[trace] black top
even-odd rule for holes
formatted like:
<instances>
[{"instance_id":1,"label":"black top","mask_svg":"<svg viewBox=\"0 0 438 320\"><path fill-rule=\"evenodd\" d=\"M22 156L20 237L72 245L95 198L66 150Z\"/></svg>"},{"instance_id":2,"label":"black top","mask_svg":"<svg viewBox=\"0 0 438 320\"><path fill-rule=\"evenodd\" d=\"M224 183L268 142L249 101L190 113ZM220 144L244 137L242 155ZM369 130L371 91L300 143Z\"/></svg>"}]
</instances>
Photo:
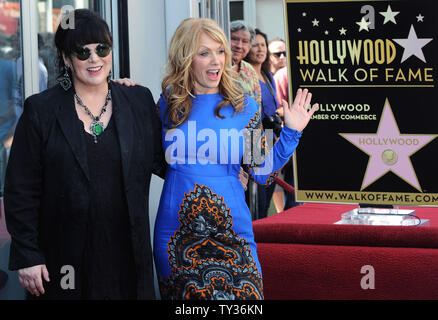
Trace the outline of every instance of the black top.
<instances>
[{"instance_id":1,"label":"black top","mask_svg":"<svg viewBox=\"0 0 438 320\"><path fill-rule=\"evenodd\" d=\"M86 143L88 163L90 175L90 194L91 203L89 213L89 219L84 257L83 288L82 294L84 299L136 299L136 274L133 253L127 203L124 193L120 147L112 116L107 127L103 133L97 137L96 144L92 135L84 131Z\"/></svg>"}]
</instances>

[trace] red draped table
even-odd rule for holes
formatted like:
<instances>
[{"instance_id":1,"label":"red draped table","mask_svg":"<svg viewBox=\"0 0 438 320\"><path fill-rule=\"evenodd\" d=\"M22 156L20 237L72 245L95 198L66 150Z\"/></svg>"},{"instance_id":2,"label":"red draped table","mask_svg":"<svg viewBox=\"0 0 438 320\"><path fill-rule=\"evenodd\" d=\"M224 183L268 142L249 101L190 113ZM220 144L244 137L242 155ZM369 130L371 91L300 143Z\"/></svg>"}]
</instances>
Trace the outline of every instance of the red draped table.
<instances>
[{"instance_id":1,"label":"red draped table","mask_svg":"<svg viewBox=\"0 0 438 320\"><path fill-rule=\"evenodd\" d=\"M415 214L422 219L429 219L429 225L413 226L384 226L338 225L334 223L340 220L342 214L358 207L355 205L313 204L307 203L253 223L259 258L262 268L264 284L265 299L438 299L438 208L415 207Z\"/></svg>"}]
</instances>

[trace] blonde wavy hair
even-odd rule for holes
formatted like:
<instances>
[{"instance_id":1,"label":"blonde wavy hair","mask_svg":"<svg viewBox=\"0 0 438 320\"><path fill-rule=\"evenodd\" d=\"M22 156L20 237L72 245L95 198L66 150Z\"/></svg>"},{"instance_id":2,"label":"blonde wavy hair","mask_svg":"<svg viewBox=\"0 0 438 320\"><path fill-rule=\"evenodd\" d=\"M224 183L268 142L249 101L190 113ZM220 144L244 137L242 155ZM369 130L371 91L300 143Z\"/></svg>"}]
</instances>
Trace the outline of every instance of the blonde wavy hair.
<instances>
[{"instance_id":1,"label":"blonde wavy hair","mask_svg":"<svg viewBox=\"0 0 438 320\"><path fill-rule=\"evenodd\" d=\"M241 112L244 107L244 103L245 97L237 81L238 76L236 72L232 70L231 63L231 58L232 54L228 42L224 33L214 20L202 18L188 18L183 20L176 30L170 43L167 69L167 73L162 82L162 91L168 108L164 117L164 123L166 127L171 129L179 126L187 120L192 107L192 102L191 98L194 97L195 79L192 64L193 58L199 48L199 42L200 36L204 33L215 41L223 45L225 52L225 66L219 84L219 92L224 99L218 105L215 110L215 117L224 118L220 113L220 109L227 105L231 105L234 109L234 114Z\"/></svg>"}]
</instances>

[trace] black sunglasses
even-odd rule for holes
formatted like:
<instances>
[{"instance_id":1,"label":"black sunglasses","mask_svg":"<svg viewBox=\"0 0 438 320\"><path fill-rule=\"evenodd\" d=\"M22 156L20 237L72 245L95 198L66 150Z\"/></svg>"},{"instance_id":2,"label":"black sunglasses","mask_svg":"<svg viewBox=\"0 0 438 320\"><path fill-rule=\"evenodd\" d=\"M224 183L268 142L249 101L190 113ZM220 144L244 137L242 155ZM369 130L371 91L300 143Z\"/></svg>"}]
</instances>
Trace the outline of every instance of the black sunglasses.
<instances>
[{"instance_id":1,"label":"black sunglasses","mask_svg":"<svg viewBox=\"0 0 438 320\"><path fill-rule=\"evenodd\" d=\"M272 53L274 55L278 58L282 57L280 56L283 55L286 57L287 55L286 56L286 51L282 51L278 52Z\"/></svg>"},{"instance_id":2,"label":"black sunglasses","mask_svg":"<svg viewBox=\"0 0 438 320\"><path fill-rule=\"evenodd\" d=\"M90 57L91 53L90 49L88 47L82 46L84 47L76 48L73 52L79 60L84 61L88 59ZM111 47L107 44L98 44L95 49L96 54L100 57L103 58L107 56L108 56L111 51Z\"/></svg>"}]
</instances>

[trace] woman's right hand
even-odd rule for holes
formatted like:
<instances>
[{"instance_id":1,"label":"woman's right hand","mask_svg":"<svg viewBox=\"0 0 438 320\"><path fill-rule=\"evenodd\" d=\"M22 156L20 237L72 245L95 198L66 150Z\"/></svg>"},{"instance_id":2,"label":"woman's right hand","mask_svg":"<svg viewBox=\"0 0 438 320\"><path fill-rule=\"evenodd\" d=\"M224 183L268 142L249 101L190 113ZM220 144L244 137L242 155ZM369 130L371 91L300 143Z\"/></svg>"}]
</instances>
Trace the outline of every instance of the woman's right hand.
<instances>
[{"instance_id":1,"label":"woman's right hand","mask_svg":"<svg viewBox=\"0 0 438 320\"><path fill-rule=\"evenodd\" d=\"M45 293L42 281L43 277L46 282L50 282L49 275L46 265L39 265L30 267L21 269L18 270L18 274L19 280L23 287L27 290L32 294L38 296Z\"/></svg>"}]
</instances>

